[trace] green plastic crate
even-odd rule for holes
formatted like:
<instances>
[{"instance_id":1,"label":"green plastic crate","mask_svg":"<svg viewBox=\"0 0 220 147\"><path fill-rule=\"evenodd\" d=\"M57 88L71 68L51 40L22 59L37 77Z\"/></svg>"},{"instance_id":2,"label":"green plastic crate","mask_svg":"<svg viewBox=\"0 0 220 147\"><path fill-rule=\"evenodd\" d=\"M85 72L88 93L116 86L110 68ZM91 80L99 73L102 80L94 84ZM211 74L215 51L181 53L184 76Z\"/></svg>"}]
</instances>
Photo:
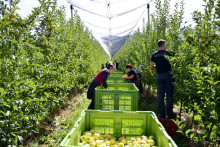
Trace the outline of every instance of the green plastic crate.
<instances>
[{"instance_id":1,"label":"green plastic crate","mask_svg":"<svg viewBox=\"0 0 220 147\"><path fill-rule=\"evenodd\" d=\"M121 110L136 111L138 110L139 100L139 91L137 87L132 83L117 83L115 84L108 84L108 88L111 90L105 90L103 86L97 87L95 90L95 109L98 110Z\"/></svg>"},{"instance_id":2,"label":"green plastic crate","mask_svg":"<svg viewBox=\"0 0 220 147\"><path fill-rule=\"evenodd\" d=\"M123 74L123 72L117 70L113 73L116 74L114 73L119 73Z\"/></svg>"},{"instance_id":3,"label":"green plastic crate","mask_svg":"<svg viewBox=\"0 0 220 147\"><path fill-rule=\"evenodd\" d=\"M128 83L128 81L127 80L122 78L122 76L118 77L113 77L109 76L107 80L107 83Z\"/></svg>"},{"instance_id":4,"label":"green plastic crate","mask_svg":"<svg viewBox=\"0 0 220 147\"><path fill-rule=\"evenodd\" d=\"M83 111L80 117L76 122L72 130L67 135L61 143L60 146L63 147L71 147L78 146L79 140L80 142L80 137L85 131L89 131L92 129L102 134L109 134L114 135L117 139L122 136L139 136L144 135L148 136L152 135L155 137L156 145L156 146L161 147L177 147L177 146L170 136L167 134L164 128L160 122L158 120L154 112L148 111L115 111L117 110L111 111L90 110L86 110L84 111Z\"/></svg>"},{"instance_id":5,"label":"green plastic crate","mask_svg":"<svg viewBox=\"0 0 220 147\"><path fill-rule=\"evenodd\" d=\"M108 76L111 77L121 77L125 74L121 73L112 73Z\"/></svg>"}]
</instances>

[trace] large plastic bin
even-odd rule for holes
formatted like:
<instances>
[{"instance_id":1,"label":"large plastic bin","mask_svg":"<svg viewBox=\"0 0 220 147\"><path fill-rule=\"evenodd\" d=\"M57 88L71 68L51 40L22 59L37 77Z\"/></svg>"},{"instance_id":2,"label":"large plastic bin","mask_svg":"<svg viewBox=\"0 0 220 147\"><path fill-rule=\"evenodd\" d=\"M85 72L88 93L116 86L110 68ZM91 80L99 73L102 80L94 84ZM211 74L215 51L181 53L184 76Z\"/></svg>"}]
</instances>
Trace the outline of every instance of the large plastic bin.
<instances>
[{"instance_id":1,"label":"large plastic bin","mask_svg":"<svg viewBox=\"0 0 220 147\"><path fill-rule=\"evenodd\" d=\"M154 112L148 111L135 111L137 112L131 111L110 111L90 110L87 110L83 111L80 117L76 122L73 128L67 135L61 143L60 146L63 147L71 147L78 146L79 140L80 142L80 136L84 133L82 132L88 131L92 129L102 134L109 134L114 135L117 139L122 136L139 136L144 135L148 136L152 135L155 137L156 145L156 146L161 147L177 147L177 146L170 136L167 134L164 128L158 120Z\"/></svg>"},{"instance_id":2,"label":"large plastic bin","mask_svg":"<svg viewBox=\"0 0 220 147\"><path fill-rule=\"evenodd\" d=\"M97 87L95 90L95 109L98 110L121 110L136 111L138 110L139 100L139 91L137 87L132 83L116 83L114 84L108 84L108 88L111 90L105 90L103 86Z\"/></svg>"},{"instance_id":3,"label":"large plastic bin","mask_svg":"<svg viewBox=\"0 0 220 147\"><path fill-rule=\"evenodd\" d=\"M113 73L119 73L123 74L124 73L118 70L117 70Z\"/></svg>"},{"instance_id":4,"label":"large plastic bin","mask_svg":"<svg viewBox=\"0 0 220 147\"><path fill-rule=\"evenodd\" d=\"M125 74L121 73L112 73L108 76L111 77L121 77Z\"/></svg>"},{"instance_id":5,"label":"large plastic bin","mask_svg":"<svg viewBox=\"0 0 220 147\"><path fill-rule=\"evenodd\" d=\"M117 77L111 76L113 77L109 76L107 80L107 83L128 83L128 81L127 80L122 78L122 76L119 77L115 76Z\"/></svg>"}]
</instances>

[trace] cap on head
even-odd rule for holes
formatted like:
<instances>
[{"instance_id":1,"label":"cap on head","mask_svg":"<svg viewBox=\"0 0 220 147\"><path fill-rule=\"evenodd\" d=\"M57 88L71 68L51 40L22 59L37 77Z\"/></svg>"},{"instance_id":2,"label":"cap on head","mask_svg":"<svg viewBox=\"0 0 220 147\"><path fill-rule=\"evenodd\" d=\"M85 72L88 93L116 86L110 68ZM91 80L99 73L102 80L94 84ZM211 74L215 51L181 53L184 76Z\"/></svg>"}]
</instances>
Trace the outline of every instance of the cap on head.
<instances>
[{"instance_id":1,"label":"cap on head","mask_svg":"<svg viewBox=\"0 0 220 147\"><path fill-rule=\"evenodd\" d=\"M165 41L166 40L160 39L158 42L158 46L159 48L166 44Z\"/></svg>"},{"instance_id":2,"label":"cap on head","mask_svg":"<svg viewBox=\"0 0 220 147\"><path fill-rule=\"evenodd\" d=\"M127 64L126 67L127 68L128 68L132 69L132 65L131 64Z\"/></svg>"}]
</instances>

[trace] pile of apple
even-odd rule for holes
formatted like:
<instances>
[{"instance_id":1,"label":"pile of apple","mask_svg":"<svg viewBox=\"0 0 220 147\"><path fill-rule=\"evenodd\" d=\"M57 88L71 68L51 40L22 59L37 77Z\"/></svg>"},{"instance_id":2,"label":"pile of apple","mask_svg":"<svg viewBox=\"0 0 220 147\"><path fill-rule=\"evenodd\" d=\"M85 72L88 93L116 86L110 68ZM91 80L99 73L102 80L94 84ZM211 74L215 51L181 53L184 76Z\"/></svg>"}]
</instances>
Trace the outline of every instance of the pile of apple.
<instances>
[{"instance_id":1,"label":"pile of apple","mask_svg":"<svg viewBox=\"0 0 220 147\"><path fill-rule=\"evenodd\" d=\"M105 134L107 135L101 135L101 134L94 131L95 130L90 130L92 131L84 132L84 133L80 138L79 146L102 147L156 147L155 145L154 136L149 136L149 137L142 135L144 136L137 137L133 137L123 136L118 139L118 141L116 141L115 137L111 135Z\"/></svg>"}]
</instances>

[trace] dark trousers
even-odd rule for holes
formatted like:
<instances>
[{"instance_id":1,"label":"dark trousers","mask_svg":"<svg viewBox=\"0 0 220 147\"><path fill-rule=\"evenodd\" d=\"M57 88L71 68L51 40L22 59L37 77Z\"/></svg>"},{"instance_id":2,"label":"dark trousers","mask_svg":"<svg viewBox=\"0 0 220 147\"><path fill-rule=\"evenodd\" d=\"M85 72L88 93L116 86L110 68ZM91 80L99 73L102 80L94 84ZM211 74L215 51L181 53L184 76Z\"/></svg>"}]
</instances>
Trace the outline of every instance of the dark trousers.
<instances>
[{"instance_id":1,"label":"dark trousers","mask_svg":"<svg viewBox=\"0 0 220 147\"><path fill-rule=\"evenodd\" d=\"M91 101L91 102L88 108L89 109L94 109L95 107L95 89L98 85L99 86L101 85L97 82L99 81L94 80L90 83L87 93L87 98L92 100Z\"/></svg>"},{"instance_id":2,"label":"dark trousers","mask_svg":"<svg viewBox=\"0 0 220 147\"><path fill-rule=\"evenodd\" d=\"M128 80L129 83L134 83L137 88L138 88L140 93L144 92L142 90L142 85L140 80L139 79L137 80Z\"/></svg>"},{"instance_id":3,"label":"dark trousers","mask_svg":"<svg viewBox=\"0 0 220 147\"><path fill-rule=\"evenodd\" d=\"M166 92L167 109L167 113L168 117L172 117L173 115L173 100L174 88L174 84L173 86L174 79L173 79L171 74L167 73L159 73L161 74L157 74L157 82L158 98L158 107L160 115L160 117L165 117L165 111L164 100L165 94Z\"/></svg>"}]
</instances>

